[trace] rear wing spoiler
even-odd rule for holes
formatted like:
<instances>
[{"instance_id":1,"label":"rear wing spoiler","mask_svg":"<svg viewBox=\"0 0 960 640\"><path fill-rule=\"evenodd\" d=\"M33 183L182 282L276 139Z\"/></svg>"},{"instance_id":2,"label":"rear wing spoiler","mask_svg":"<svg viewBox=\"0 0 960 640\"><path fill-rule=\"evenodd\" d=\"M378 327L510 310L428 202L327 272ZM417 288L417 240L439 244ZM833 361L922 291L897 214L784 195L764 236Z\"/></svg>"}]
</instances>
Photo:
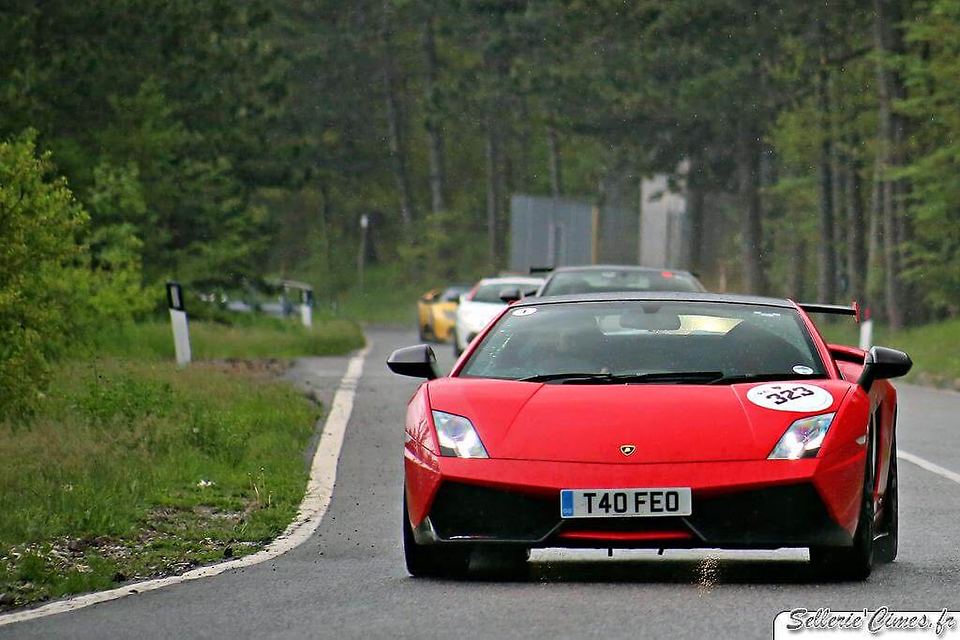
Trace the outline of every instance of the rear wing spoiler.
<instances>
[{"instance_id":1,"label":"rear wing spoiler","mask_svg":"<svg viewBox=\"0 0 960 640\"><path fill-rule=\"evenodd\" d=\"M529 269L529 274L532 275L549 273L553 271L555 267L549 266L531 266Z\"/></svg>"},{"instance_id":2,"label":"rear wing spoiler","mask_svg":"<svg viewBox=\"0 0 960 640\"><path fill-rule=\"evenodd\" d=\"M798 306L807 313L839 315L844 315L853 316L856 322L860 323L861 317L861 309L858 302L853 301L851 306L813 303L798 303Z\"/></svg>"}]
</instances>

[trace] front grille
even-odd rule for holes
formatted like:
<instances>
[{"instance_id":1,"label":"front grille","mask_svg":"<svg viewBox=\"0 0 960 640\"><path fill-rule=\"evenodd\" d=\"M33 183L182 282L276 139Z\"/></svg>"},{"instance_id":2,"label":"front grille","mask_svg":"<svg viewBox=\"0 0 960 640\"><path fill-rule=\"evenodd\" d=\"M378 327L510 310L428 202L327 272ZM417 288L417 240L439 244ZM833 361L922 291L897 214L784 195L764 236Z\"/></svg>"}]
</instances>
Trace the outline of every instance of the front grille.
<instances>
[{"instance_id":1,"label":"front grille","mask_svg":"<svg viewBox=\"0 0 960 640\"><path fill-rule=\"evenodd\" d=\"M431 522L440 538L451 539L466 537L532 541L540 540L554 529L559 520L559 501L479 486L448 482L439 488L429 515Z\"/></svg>"},{"instance_id":2,"label":"front grille","mask_svg":"<svg viewBox=\"0 0 960 640\"><path fill-rule=\"evenodd\" d=\"M657 531L673 537L682 532L689 532L689 539L677 540L679 546L751 547L777 547L850 544L850 537L829 515L816 489L810 483L775 487L710 496L693 495L693 515L680 518L585 518L561 520L559 512L559 500L467 484L446 482L438 491L429 515L433 527L441 540L474 539L542 543L548 546L569 546L570 540L560 539L565 533L576 539L578 532L597 532L601 538L619 533L649 534L649 540L656 542Z\"/></svg>"},{"instance_id":3,"label":"front grille","mask_svg":"<svg viewBox=\"0 0 960 640\"><path fill-rule=\"evenodd\" d=\"M781 546L806 546L813 543L826 544L844 544L849 542L849 536L829 515L823 502L815 488L809 483L773 487L700 498L694 496L693 513L687 520L707 542L721 544L763 545L770 544Z\"/></svg>"}]
</instances>

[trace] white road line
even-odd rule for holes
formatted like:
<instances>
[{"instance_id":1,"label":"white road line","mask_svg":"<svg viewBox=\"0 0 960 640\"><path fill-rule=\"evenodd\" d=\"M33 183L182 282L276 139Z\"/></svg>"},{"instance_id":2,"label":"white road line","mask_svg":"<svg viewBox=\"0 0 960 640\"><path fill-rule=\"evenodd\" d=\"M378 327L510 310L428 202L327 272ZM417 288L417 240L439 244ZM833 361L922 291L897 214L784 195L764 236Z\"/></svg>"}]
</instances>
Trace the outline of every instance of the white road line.
<instances>
[{"instance_id":1,"label":"white road line","mask_svg":"<svg viewBox=\"0 0 960 640\"><path fill-rule=\"evenodd\" d=\"M337 467L346 429L353 407L358 382L361 376L365 357L372 346L369 340L366 347L351 358L333 400L323 429L321 438L313 458L306 490L296 517L281 535L259 552L233 560L192 570L180 575L144 581L105 591L87 594L55 602L37 608L12 613L0 616L0 626L72 611L96 604L197 579L215 576L230 570L255 565L282 555L307 541L317 529L331 501L337 471Z\"/></svg>"},{"instance_id":2,"label":"white road line","mask_svg":"<svg viewBox=\"0 0 960 640\"><path fill-rule=\"evenodd\" d=\"M897 455L898 458L909 462L924 469L954 482L960 484L960 473L955 472L940 466L923 458L899 449Z\"/></svg>"}]
</instances>

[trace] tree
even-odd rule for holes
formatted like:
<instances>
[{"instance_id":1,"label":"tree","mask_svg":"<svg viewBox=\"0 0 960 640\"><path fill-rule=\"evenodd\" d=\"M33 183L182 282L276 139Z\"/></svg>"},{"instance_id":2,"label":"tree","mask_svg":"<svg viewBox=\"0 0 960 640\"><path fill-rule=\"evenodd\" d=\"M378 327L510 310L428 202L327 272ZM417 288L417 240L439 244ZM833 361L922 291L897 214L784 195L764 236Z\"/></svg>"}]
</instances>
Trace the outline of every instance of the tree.
<instances>
[{"instance_id":1,"label":"tree","mask_svg":"<svg viewBox=\"0 0 960 640\"><path fill-rule=\"evenodd\" d=\"M907 29L906 38L914 50L903 58L904 80L911 94L899 104L899 111L924 125L916 134L917 154L911 164L899 174L911 183L908 205L914 236L906 245L907 257L903 274L935 311L953 316L960 314L960 209L957 204L960 200L960 118L956 105L960 102L960 3L956 0L935 0Z\"/></svg>"}]
</instances>

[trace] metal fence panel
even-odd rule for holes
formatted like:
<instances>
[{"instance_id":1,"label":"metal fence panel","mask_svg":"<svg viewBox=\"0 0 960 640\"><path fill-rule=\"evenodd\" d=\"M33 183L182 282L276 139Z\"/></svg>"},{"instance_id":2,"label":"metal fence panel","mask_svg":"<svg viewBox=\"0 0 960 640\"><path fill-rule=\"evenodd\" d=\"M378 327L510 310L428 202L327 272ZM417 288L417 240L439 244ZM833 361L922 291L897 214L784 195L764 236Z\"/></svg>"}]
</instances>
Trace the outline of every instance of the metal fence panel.
<instances>
[{"instance_id":1,"label":"metal fence panel","mask_svg":"<svg viewBox=\"0 0 960 640\"><path fill-rule=\"evenodd\" d=\"M533 266L556 266L590 264L592 257L592 207L587 203L567 199L514 195L511 199L511 231L510 270L524 272Z\"/></svg>"},{"instance_id":2,"label":"metal fence panel","mask_svg":"<svg viewBox=\"0 0 960 640\"><path fill-rule=\"evenodd\" d=\"M643 180L639 207L606 205L598 210L589 202L560 198L540 197L518 194L511 197L511 227L510 270L525 272L532 266L553 266L584 265L596 263L635 264L657 267L683 267L687 262L685 255L685 199L683 195L671 192L665 175Z\"/></svg>"}]
</instances>

